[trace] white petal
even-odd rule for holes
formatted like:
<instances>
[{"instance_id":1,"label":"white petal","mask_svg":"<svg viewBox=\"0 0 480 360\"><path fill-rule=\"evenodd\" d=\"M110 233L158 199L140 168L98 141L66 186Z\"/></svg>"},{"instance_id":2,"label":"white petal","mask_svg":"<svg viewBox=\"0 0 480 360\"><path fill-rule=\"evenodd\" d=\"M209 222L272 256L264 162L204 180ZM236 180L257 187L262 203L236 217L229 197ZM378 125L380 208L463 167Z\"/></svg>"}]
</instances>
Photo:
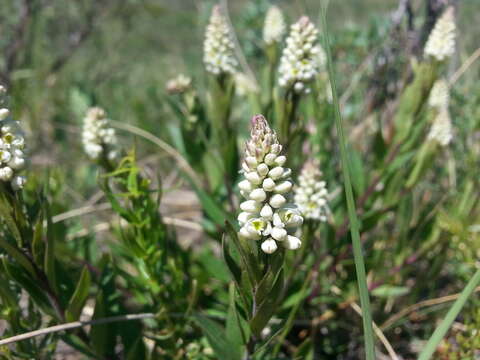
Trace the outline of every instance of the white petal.
<instances>
[{"instance_id":1,"label":"white petal","mask_svg":"<svg viewBox=\"0 0 480 360\"><path fill-rule=\"evenodd\" d=\"M286 248L291 250L295 250L301 247L301 240L298 238L294 236L288 235L286 239L283 243L283 244Z\"/></svg>"},{"instance_id":2,"label":"white petal","mask_svg":"<svg viewBox=\"0 0 480 360\"><path fill-rule=\"evenodd\" d=\"M274 253L277 249L278 247L274 239L269 239L267 240L266 240L261 244L261 248L265 253L270 254Z\"/></svg>"}]
</instances>

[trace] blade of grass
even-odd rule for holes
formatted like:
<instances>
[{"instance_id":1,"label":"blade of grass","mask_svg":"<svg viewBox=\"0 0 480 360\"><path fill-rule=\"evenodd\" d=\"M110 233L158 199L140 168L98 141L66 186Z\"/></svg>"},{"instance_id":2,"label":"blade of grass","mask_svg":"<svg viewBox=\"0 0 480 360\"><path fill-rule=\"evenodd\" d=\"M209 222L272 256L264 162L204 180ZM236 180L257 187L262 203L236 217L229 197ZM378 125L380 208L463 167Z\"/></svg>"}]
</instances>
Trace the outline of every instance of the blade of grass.
<instances>
[{"instance_id":1,"label":"blade of grass","mask_svg":"<svg viewBox=\"0 0 480 360\"><path fill-rule=\"evenodd\" d=\"M478 269L474 275L465 287L460 295L454 303L449 310L447 314L441 323L435 330L429 340L427 344L419 355L418 360L427 360L431 358L436 349L438 345L445 335L449 329L453 322L460 312L463 307L470 296L474 291L476 287L480 282L480 269Z\"/></svg>"},{"instance_id":2,"label":"blade of grass","mask_svg":"<svg viewBox=\"0 0 480 360\"><path fill-rule=\"evenodd\" d=\"M375 360L374 339L374 334L372 324L372 320L369 297L366 278L365 268L360 239L358 222L353 194L349 165L351 162L348 157L346 141L342 121L338 97L337 92L328 32L326 20L327 3L322 0L320 4L321 10L320 14L324 39L324 45L327 57L328 70L332 93L335 113L335 122L340 144L341 161L345 185L345 189L352 242L354 258L362 310L363 316L364 339L365 343L366 360Z\"/></svg>"}]
</instances>

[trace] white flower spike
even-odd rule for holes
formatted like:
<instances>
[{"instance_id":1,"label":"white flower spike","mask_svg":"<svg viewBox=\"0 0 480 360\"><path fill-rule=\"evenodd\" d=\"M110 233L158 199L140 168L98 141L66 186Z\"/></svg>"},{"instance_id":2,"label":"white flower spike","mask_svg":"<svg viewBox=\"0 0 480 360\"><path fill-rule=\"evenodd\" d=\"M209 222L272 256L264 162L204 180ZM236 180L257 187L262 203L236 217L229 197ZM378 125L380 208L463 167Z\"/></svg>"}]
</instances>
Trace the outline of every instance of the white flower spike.
<instances>
[{"instance_id":1,"label":"white flower spike","mask_svg":"<svg viewBox=\"0 0 480 360\"><path fill-rule=\"evenodd\" d=\"M451 141L453 137L453 129L449 111L449 89L447 81L444 79L438 79L435 83L430 93L428 104L435 112L435 117L433 123L427 136L428 140L437 142L441 146L447 146Z\"/></svg>"},{"instance_id":2,"label":"white flower spike","mask_svg":"<svg viewBox=\"0 0 480 360\"><path fill-rule=\"evenodd\" d=\"M330 212L327 201L328 196L328 192L325 181L321 181L322 174L317 163L311 160L304 165L298 180L300 185L295 188L295 202L298 206L303 216L308 219L321 221L323 222L327 221L328 215Z\"/></svg>"},{"instance_id":3,"label":"white flower spike","mask_svg":"<svg viewBox=\"0 0 480 360\"><path fill-rule=\"evenodd\" d=\"M451 57L455 51L455 44L456 30L454 8L451 6L446 9L442 15L437 21L429 36L424 49L424 54L439 61L443 61Z\"/></svg>"},{"instance_id":4,"label":"white flower spike","mask_svg":"<svg viewBox=\"0 0 480 360\"><path fill-rule=\"evenodd\" d=\"M93 160L99 160L102 156L106 156L107 159L112 160L118 156L118 152L116 148L117 140L115 130L109 126L105 111L97 106L89 109L84 120L82 139L84 150L88 157Z\"/></svg>"},{"instance_id":5,"label":"white flower spike","mask_svg":"<svg viewBox=\"0 0 480 360\"><path fill-rule=\"evenodd\" d=\"M204 63L207 71L215 75L220 75L226 73L233 74L236 70L238 63L234 55L234 45L228 25L222 13L219 5L216 5L212 10L210 21L206 29L204 45Z\"/></svg>"},{"instance_id":6,"label":"white flower spike","mask_svg":"<svg viewBox=\"0 0 480 360\"><path fill-rule=\"evenodd\" d=\"M307 84L313 80L318 73L321 59L320 53L323 53L323 49L317 44L318 31L308 17L302 16L299 21L291 26L290 34L286 41L286 46L283 51L280 61L279 72L279 86L290 89L291 88L298 93L310 91Z\"/></svg>"},{"instance_id":7,"label":"white flower spike","mask_svg":"<svg viewBox=\"0 0 480 360\"><path fill-rule=\"evenodd\" d=\"M294 250L301 246L301 240L294 236L297 229L304 222L300 212L294 204L289 204L288 200L291 194L292 182L288 179L292 170L283 167L287 157L280 155L282 146L278 143L276 134L269 126L265 118L260 115L255 115L252 120L251 138L246 144L246 150L245 159L242 165L243 173L245 178L238 185L245 200L239 205L242 211L238 217L240 228L239 235L244 239L261 241L261 250L268 254L274 253L280 244L286 248Z\"/></svg>"},{"instance_id":8,"label":"white flower spike","mask_svg":"<svg viewBox=\"0 0 480 360\"><path fill-rule=\"evenodd\" d=\"M6 108L0 108L0 181L10 183L12 189L16 191L21 189L25 186L26 178L19 175L19 172L24 169L26 161L24 152L25 150L25 143L23 134L20 127L19 122L13 120L9 117L11 112ZM5 95L6 91L4 87L0 85L0 106L4 101L3 96Z\"/></svg>"},{"instance_id":9,"label":"white flower spike","mask_svg":"<svg viewBox=\"0 0 480 360\"><path fill-rule=\"evenodd\" d=\"M284 17L280 9L276 6L271 6L268 10L265 18L265 22L263 30L263 36L264 42L268 45L281 42L286 30L286 26L285 22Z\"/></svg>"}]
</instances>

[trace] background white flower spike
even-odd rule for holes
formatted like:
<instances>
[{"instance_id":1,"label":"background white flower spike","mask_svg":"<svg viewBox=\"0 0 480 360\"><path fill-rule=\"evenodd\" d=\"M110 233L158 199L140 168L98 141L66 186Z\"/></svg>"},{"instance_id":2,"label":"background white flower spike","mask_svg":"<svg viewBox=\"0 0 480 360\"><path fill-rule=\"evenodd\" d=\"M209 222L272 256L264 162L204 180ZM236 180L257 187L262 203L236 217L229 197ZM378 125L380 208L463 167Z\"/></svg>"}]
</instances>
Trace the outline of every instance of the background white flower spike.
<instances>
[{"instance_id":1,"label":"background white flower spike","mask_svg":"<svg viewBox=\"0 0 480 360\"><path fill-rule=\"evenodd\" d=\"M292 182L288 179L291 173L291 169L283 167L287 157L280 154L282 148L277 139L276 133L270 128L265 118L261 115L255 115L252 120L251 138L246 144L245 158L241 168L245 178L238 185L245 200L239 205L242 211L238 217L240 227L239 236L244 239L261 241L261 250L268 254L274 253L280 244L286 248L294 250L301 246L301 240L293 235L299 226L303 223L303 219L296 205L287 202L291 194Z\"/></svg>"},{"instance_id":2,"label":"background white flower spike","mask_svg":"<svg viewBox=\"0 0 480 360\"><path fill-rule=\"evenodd\" d=\"M109 127L108 120L105 111L97 106L89 109L84 120L82 139L84 150L88 157L93 160L98 160L103 156L110 160L114 159L118 156L118 152L116 148L117 142L116 134L114 129Z\"/></svg>"},{"instance_id":3,"label":"background white flower spike","mask_svg":"<svg viewBox=\"0 0 480 360\"><path fill-rule=\"evenodd\" d=\"M309 92L310 90L306 84L312 81L318 73L321 57L318 53L323 53L323 49L317 43L318 31L308 17L302 16L299 21L291 26L290 34L286 41L286 46L283 51L280 61L279 72L279 86L286 88L292 88L296 92Z\"/></svg>"},{"instance_id":4,"label":"background white flower spike","mask_svg":"<svg viewBox=\"0 0 480 360\"><path fill-rule=\"evenodd\" d=\"M219 4L213 7L209 23L206 29L204 45L204 58L203 58L206 70L215 75L220 75L223 73L235 73L238 63L234 55L234 45L227 22L222 13Z\"/></svg>"},{"instance_id":5,"label":"background white flower spike","mask_svg":"<svg viewBox=\"0 0 480 360\"><path fill-rule=\"evenodd\" d=\"M326 182L321 180L322 177L322 173L319 169L319 163L312 161L310 161L305 163L298 179L300 184L295 189L295 195L294 199L304 217L313 220L318 220L323 222L327 221L328 215L330 211L327 200L328 198L328 191L326 187Z\"/></svg>"},{"instance_id":6,"label":"background white flower spike","mask_svg":"<svg viewBox=\"0 0 480 360\"><path fill-rule=\"evenodd\" d=\"M455 44L456 30L454 8L451 6L446 9L442 15L437 21L433 29L430 34L425 46L424 51L425 56L429 56L439 61L443 61L452 56L455 50Z\"/></svg>"},{"instance_id":7,"label":"background white flower spike","mask_svg":"<svg viewBox=\"0 0 480 360\"><path fill-rule=\"evenodd\" d=\"M428 140L437 142L440 146L447 146L451 141L453 137L453 129L449 109L449 101L450 97L448 84L445 79L438 79L435 83L430 93L428 104L435 112L435 117L433 123L427 136Z\"/></svg>"},{"instance_id":8,"label":"background white flower spike","mask_svg":"<svg viewBox=\"0 0 480 360\"><path fill-rule=\"evenodd\" d=\"M26 179L24 176L20 176L19 172L23 170L26 162L25 157L25 143L23 134L20 127L19 122L12 120L10 116L10 112L7 108L2 106L5 102L4 97L6 93L6 89L2 86L0 86L0 181L10 183L12 189L16 191L21 189L25 186Z\"/></svg>"},{"instance_id":9,"label":"background white flower spike","mask_svg":"<svg viewBox=\"0 0 480 360\"><path fill-rule=\"evenodd\" d=\"M280 9L276 6L271 6L268 10L265 17L265 21L263 31L263 38L264 42L268 45L281 42L286 30L286 26L283 14Z\"/></svg>"}]
</instances>

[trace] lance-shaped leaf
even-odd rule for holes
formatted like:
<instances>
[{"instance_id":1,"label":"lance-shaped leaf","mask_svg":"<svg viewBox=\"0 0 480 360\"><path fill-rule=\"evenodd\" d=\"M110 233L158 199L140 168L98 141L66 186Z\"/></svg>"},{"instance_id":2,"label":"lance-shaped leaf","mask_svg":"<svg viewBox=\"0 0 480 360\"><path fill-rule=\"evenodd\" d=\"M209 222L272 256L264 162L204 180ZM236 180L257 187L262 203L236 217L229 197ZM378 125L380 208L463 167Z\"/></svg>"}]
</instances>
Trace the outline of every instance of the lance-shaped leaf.
<instances>
[{"instance_id":1,"label":"lance-shaped leaf","mask_svg":"<svg viewBox=\"0 0 480 360\"><path fill-rule=\"evenodd\" d=\"M276 307L281 293L283 289L284 277L282 269L276 280L274 285L272 289L268 295L261 304L258 304L253 317L250 322L250 326L251 330L256 336L260 336L262 331L268 323L271 318L275 312Z\"/></svg>"},{"instance_id":2,"label":"lance-shaped leaf","mask_svg":"<svg viewBox=\"0 0 480 360\"><path fill-rule=\"evenodd\" d=\"M81 275L75 290L69 302L68 306L66 310L66 317L67 321L75 321L79 319L82 309L88 297L90 286L91 281L90 274L87 267L85 266L82 271Z\"/></svg>"}]
</instances>

